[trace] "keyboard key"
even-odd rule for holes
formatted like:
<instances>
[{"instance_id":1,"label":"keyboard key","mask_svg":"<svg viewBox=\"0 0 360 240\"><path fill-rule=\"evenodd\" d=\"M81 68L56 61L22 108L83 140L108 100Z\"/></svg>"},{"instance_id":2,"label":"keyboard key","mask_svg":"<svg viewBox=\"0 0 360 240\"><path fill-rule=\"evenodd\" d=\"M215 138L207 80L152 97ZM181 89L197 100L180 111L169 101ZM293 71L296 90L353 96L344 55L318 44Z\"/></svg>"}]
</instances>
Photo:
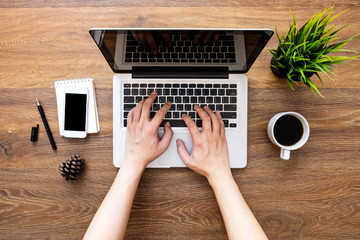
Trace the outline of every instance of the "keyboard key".
<instances>
[{"instance_id":1,"label":"keyboard key","mask_svg":"<svg viewBox=\"0 0 360 240\"><path fill-rule=\"evenodd\" d=\"M173 118L179 118L180 116L179 112L173 112Z\"/></svg>"},{"instance_id":2,"label":"keyboard key","mask_svg":"<svg viewBox=\"0 0 360 240\"><path fill-rule=\"evenodd\" d=\"M141 96L137 96L135 99L136 104L137 103L140 102L143 98Z\"/></svg>"},{"instance_id":3,"label":"keyboard key","mask_svg":"<svg viewBox=\"0 0 360 240\"><path fill-rule=\"evenodd\" d=\"M183 97L183 103L189 103L190 102L190 98L188 97Z\"/></svg>"},{"instance_id":4,"label":"keyboard key","mask_svg":"<svg viewBox=\"0 0 360 240\"><path fill-rule=\"evenodd\" d=\"M163 89L163 95L170 95L170 89Z\"/></svg>"},{"instance_id":5,"label":"keyboard key","mask_svg":"<svg viewBox=\"0 0 360 240\"><path fill-rule=\"evenodd\" d=\"M236 103L237 102L237 98L235 97L230 97L230 103Z\"/></svg>"},{"instance_id":6,"label":"keyboard key","mask_svg":"<svg viewBox=\"0 0 360 240\"><path fill-rule=\"evenodd\" d=\"M127 127L127 121L128 120L124 119L124 127Z\"/></svg>"},{"instance_id":7,"label":"keyboard key","mask_svg":"<svg viewBox=\"0 0 360 240\"><path fill-rule=\"evenodd\" d=\"M199 97L198 102L201 103L205 103L205 97Z\"/></svg>"},{"instance_id":8,"label":"keyboard key","mask_svg":"<svg viewBox=\"0 0 360 240\"><path fill-rule=\"evenodd\" d=\"M187 95L190 96L194 94L194 93L193 89L187 89Z\"/></svg>"},{"instance_id":9,"label":"keyboard key","mask_svg":"<svg viewBox=\"0 0 360 240\"><path fill-rule=\"evenodd\" d=\"M172 96L177 95L178 95L178 89L171 89L171 95L174 95Z\"/></svg>"},{"instance_id":10,"label":"keyboard key","mask_svg":"<svg viewBox=\"0 0 360 240\"><path fill-rule=\"evenodd\" d=\"M202 95L206 96L209 95L209 89L203 89L202 91Z\"/></svg>"},{"instance_id":11,"label":"keyboard key","mask_svg":"<svg viewBox=\"0 0 360 240\"><path fill-rule=\"evenodd\" d=\"M229 121L227 120L223 120L225 127L229 127Z\"/></svg>"},{"instance_id":12,"label":"keyboard key","mask_svg":"<svg viewBox=\"0 0 360 240\"><path fill-rule=\"evenodd\" d=\"M167 102L175 103L174 102L174 97L170 96L167 97Z\"/></svg>"},{"instance_id":13,"label":"keyboard key","mask_svg":"<svg viewBox=\"0 0 360 240\"><path fill-rule=\"evenodd\" d=\"M235 123L230 123L230 127L232 128L236 128L237 124Z\"/></svg>"},{"instance_id":14,"label":"keyboard key","mask_svg":"<svg viewBox=\"0 0 360 240\"><path fill-rule=\"evenodd\" d=\"M229 97L222 97L222 103L229 103Z\"/></svg>"},{"instance_id":15,"label":"keyboard key","mask_svg":"<svg viewBox=\"0 0 360 240\"><path fill-rule=\"evenodd\" d=\"M233 105L224 105L224 111L236 111L237 107L236 104L231 104Z\"/></svg>"},{"instance_id":16,"label":"keyboard key","mask_svg":"<svg viewBox=\"0 0 360 240\"><path fill-rule=\"evenodd\" d=\"M165 118L167 119L171 119L172 117L172 113L170 111L166 113Z\"/></svg>"},{"instance_id":17,"label":"keyboard key","mask_svg":"<svg viewBox=\"0 0 360 240\"><path fill-rule=\"evenodd\" d=\"M210 91L210 95L215 96L217 95L217 89L211 89Z\"/></svg>"},{"instance_id":18,"label":"keyboard key","mask_svg":"<svg viewBox=\"0 0 360 240\"><path fill-rule=\"evenodd\" d=\"M179 95L183 96L184 94L185 96L185 89L179 89Z\"/></svg>"},{"instance_id":19,"label":"keyboard key","mask_svg":"<svg viewBox=\"0 0 360 240\"><path fill-rule=\"evenodd\" d=\"M214 103L221 103L221 98L219 97L214 97Z\"/></svg>"},{"instance_id":20,"label":"keyboard key","mask_svg":"<svg viewBox=\"0 0 360 240\"><path fill-rule=\"evenodd\" d=\"M162 96L160 96L159 99L159 103L166 103L166 97Z\"/></svg>"},{"instance_id":21,"label":"keyboard key","mask_svg":"<svg viewBox=\"0 0 360 240\"><path fill-rule=\"evenodd\" d=\"M182 120L164 120L160 125L160 127L164 127L165 123L169 121L172 128L173 127L186 127L186 125L184 121Z\"/></svg>"},{"instance_id":22,"label":"keyboard key","mask_svg":"<svg viewBox=\"0 0 360 240\"><path fill-rule=\"evenodd\" d=\"M132 95L138 95L138 89L132 89L131 92Z\"/></svg>"},{"instance_id":23,"label":"keyboard key","mask_svg":"<svg viewBox=\"0 0 360 240\"><path fill-rule=\"evenodd\" d=\"M124 89L124 95L130 95L130 89Z\"/></svg>"},{"instance_id":24,"label":"keyboard key","mask_svg":"<svg viewBox=\"0 0 360 240\"><path fill-rule=\"evenodd\" d=\"M197 127L202 127L202 120L201 119L197 119L196 122Z\"/></svg>"},{"instance_id":25,"label":"keyboard key","mask_svg":"<svg viewBox=\"0 0 360 240\"><path fill-rule=\"evenodd\" d=\"M184 108L183 104L177 104L176 109L178 111L183 111L184 109Z\"/></svg>"},{"instance_id":26,"label":"keyboard key","mask_svg":"<svg viewBox=\"0 0 360 240\"><path fill-rule=\"evenodd\" d=\"M139 91L140 95L145 96L143 95L148 95L146 93L146 89L140 89L140 93Z\"/></svg>"},{"instance_id":27,"label":"keyboard key","mask_svg":"<svg viewBox=\"0 0 360 240\"><path fill-rule=\"evenodd\" d=\"M221 114L222 118L227 119L236 119L236 112L221 112Z\"/></svg>"},{"instance_id":28,"label":"keyboard key","mask_svg":"<svg viewBox=\"0 0 360 240\"><path fill-rule=\"evenodd\" d=\"M237 85L235 84L230 84L230 88L237 88Z\"/></svg>"},{"instance_id":29,"label":"keyboard key","mask_svg":"<svg viewBox=\"0 0 360 240\"><path fill-rule=\"evenodd\" d=\"M182 101L181 97L175 97L175 103L181 103Z\"/></svg>"},{"instance_id":30,"label":"keyboard key","mask_svg":"<svg viewBox=\"0 0 360 240\"><path fill-rule=\"evenodd\" d=\"M131 84L129 83L125 83L124 86L124 88L130 88L131 86Z\"/></svg>"},{"instance_id":31,"label":"keyboard key","mask_svg":"<svg viewBox=\"0 0 360 240\"><path fill-rule=\"evenodd\" d=\"M195 89L195 95L200 96L198 95L203 95L201 93L201 89Z\"/></svg>"},{"instance_id":32,"label":"keyboard key","mask_svg":"<svg viewBox=\"0 0 360 240\"><path fill-rule=\"evenodd\" d=\"M231 96L236 96L237 94L237 89L227 89L226 91L226 95Z\"/></svg>"},{"instance_id":33,"label":"keyboard key","mask_svg":"<svg viewBox=\"0 0 360 240\"><path fill-rule=\"evenodd\" d=\"M223 89L218 89L218 95L221 96L225 95L225 90Z\"/></svg>"},{"instance_id":34,"label":"keyboard key","mask_svg":"<svg viewBox=\"0 0 360 240\"><path fill-rule=\"evenodd\" d=\"M130 96L126 96L128 97L124 97L124 103L134 103L134 97Z\"/></svg>"},{"instance_id":35,"label":"keyboard key","mask_svg":"<svg viewBox=\"0 0 360 240\"><path fill-rule=\"evenodd\" d=\"M208 107L213 111L217 110L216 109L215 105L213 104L209 104Z\"/></svg>"},{"instance_id":36,"label":"keyboard key","mask_svg":"<svg viewBox=\"0 0 360 240\"><path fill-rule=\"evenodd\" d=\"M216 106L216 110L221 111L223 111L223 105L217 104Z\"/></svg>"},{"instance_id":37,"label":"keyboard key","mask_svg":"<svg viewBox=\"0 0 360 240\"><path fill-rule=\"evenodd\" d=\"M206 103L209 103L207 104L212 103L213 103L213 97L206 97Z\"/></svg>"},{"instance_id":38,"label":"keyboard key","mask_svg":"<svg viewBox=\"0 0 360 240\"><path fill-rule=\"evenodd\" d=\"M129 111L137 105L135 104L124 104L123 107L124 105L124 109L122 110Z\"/></svg>"}]
</instances>

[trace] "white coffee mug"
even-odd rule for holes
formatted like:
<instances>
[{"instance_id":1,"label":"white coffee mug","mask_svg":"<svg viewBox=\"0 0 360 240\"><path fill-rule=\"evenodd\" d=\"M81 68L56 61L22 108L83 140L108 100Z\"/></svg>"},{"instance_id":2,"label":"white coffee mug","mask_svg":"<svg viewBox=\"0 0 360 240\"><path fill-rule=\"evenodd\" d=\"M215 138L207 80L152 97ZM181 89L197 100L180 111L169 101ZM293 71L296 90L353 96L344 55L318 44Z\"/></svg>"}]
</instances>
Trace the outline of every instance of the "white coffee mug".
<instances>
[{"instance_id":1,"label":"white coffee mug","mask_svg":"<svg viewBox=\"0 0 360 240\"><path fill-rule=\"evenodd\" d=\"M273 118L269 121L267 130L268 136L272 143L281 148L280 157L285 160L289 160L290 156L290 152L291 150L295 150L303 146L307 141L309 137L310 132L310 128L308 123L306 119L300 114L295 112L281 112L272 117ZM278 142L274 133L274 128L278 120L285 115L289 115L295 117L301 122L303 131L301 137L293 144L289 145L285 145ZM277 126L277 128L281 128L281 126Z\"/></svg>"}]
</instances>

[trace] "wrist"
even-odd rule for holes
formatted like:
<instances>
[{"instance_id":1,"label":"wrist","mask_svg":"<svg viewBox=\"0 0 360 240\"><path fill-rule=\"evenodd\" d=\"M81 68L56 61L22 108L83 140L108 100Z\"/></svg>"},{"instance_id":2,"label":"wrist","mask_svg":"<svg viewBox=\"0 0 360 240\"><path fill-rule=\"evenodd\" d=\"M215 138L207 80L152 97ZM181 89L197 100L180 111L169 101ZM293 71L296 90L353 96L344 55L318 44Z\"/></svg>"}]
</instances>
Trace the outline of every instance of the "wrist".
<instances>
[{"instance_id":1,"label":"wrist","mask_svg":"<svg viewBox=\"0 0 360 240\"><path fill-rule=\"evenodd\" d=\"M145 169L146 165L140 163L136 161L128 161L125 159L122 164L119 171L126 172L128 176L129 175L132 176L136 178L139 177L139 179L142 175Z\"/></svg>"},{"instance_id":2,"label":"wrist","mask_svg":"<svg viewBox=\"0 0 360 240\"><path fill-rule=\"evenodd\" d=\"M208 177L207 175L207 179L209 183L212 188L219 186L222 186L227 183L225 182L234 181L234 179L233 177L230 169L229 169L225 171L219 171L215 173L211 174Z\"/></svg>"}]
</instances>

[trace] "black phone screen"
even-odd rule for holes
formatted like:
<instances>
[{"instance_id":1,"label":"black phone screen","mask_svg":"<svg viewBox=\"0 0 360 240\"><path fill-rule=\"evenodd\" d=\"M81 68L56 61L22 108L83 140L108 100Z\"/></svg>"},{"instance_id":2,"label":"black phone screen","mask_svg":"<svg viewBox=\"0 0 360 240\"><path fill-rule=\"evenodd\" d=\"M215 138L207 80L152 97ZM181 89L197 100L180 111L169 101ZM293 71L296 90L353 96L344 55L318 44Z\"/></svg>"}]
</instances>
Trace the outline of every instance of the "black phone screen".
<instances>
[{"instance_id":1,"label":"black phone screen","mask_svg":"<svg viewBox=\"0 0 360 240\"><path fill-rule=\"evenodd\" d=\"M86 111L87 95L85 94L66 93L65 98L65 113L64 130L75 131L85 131L86 117Z\"/></svg>"}]
</instances>

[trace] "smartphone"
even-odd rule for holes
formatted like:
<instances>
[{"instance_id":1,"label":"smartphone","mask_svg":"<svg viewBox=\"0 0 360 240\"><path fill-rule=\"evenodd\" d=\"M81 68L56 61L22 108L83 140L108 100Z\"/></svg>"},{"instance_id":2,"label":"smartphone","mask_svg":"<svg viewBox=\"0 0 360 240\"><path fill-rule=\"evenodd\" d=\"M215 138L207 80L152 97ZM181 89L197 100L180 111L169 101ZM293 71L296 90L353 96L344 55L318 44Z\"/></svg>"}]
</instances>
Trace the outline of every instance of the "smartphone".
<instances>
[{"instance_id":1,"label":"smartphone","mask_svg":"<svg viewBox=\"0 0 360 240\"><path fill-rule=\"evenodd\" d=\"M64 134L63 132L64 137L73 138L85 138L87 135L88 104L89 92L87 88L83 87L69 87L65 89L64 120Z\"/></svg>"}]
</instances>

